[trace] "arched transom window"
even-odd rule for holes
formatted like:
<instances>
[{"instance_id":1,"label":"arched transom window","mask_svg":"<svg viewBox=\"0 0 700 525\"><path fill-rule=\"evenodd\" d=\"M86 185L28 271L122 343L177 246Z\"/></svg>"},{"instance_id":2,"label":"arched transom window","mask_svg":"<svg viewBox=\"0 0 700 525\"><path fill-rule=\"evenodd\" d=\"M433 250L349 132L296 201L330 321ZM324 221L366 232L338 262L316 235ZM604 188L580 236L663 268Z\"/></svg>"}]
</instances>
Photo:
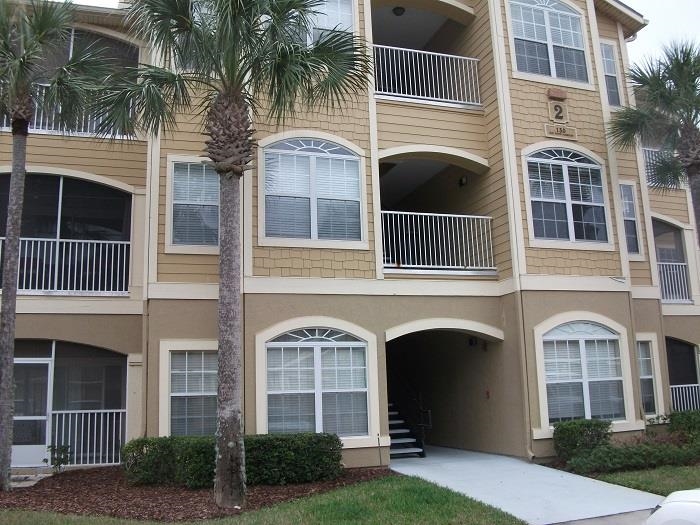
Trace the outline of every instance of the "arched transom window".
<instances>
[{"instance_id":1,"label":"arched transom window","mask_svg":"<svg viewBox=\"0 0 700 525\"><path fill-rule=\"evenodd\" d=\"M583 82L588 82L584 39L580 14L564 3L557 0L511 0L510 4L516 61L518 71L543 75Z\"/></svg>"},{"instance_id":2,"label":"arched transom window","mask_svg":"<svg viewBox=\"0 0 700 525\"><path fill-rule=\"evenodd\" d=\"M593 160L576 152L562 149L547 149L529 156L527 163L532 217L533 236L537 239L604 242L608 241L605 207L604 188L600 166Z\"/></svg>"},{"instance_id":3,"label":"arched transom window","mask_svg":"<svg viewBox=\"0 0 700 525\"><path fill-rule=\"evenodd\" d=\"M577 321L558 326L546 333L543 337L544 360L546 381L549 423L584 418L615 420L625 419L625 409L621 361L618 334L601 325L584 321Z\"/></svg>"},{"instance_id":4,"label":"arched transom window","mask_svg":"<svg viewBox=\"0 0 700 525\"><path fill-rule=\"evenodd\" d=\"M360 167L359 157L348 149L332 142L316 139L300 138L274 143L264 149L265 237L329 240L361 240Z\"/></svg>"},{"instance_id":5,"label":"arched transom window","mask_svg":"<svg viewBox=\"0 0 700 525\"><path fill-rule=\"evenodd\" d=\"M346 333L326 328L306 328L285 333L267 343L267 376L268 432L273 433L304 432L323 432L334 433L340 436L366 436L368 432L368 415L366 342Z\"/></svg>"}]
</instances>

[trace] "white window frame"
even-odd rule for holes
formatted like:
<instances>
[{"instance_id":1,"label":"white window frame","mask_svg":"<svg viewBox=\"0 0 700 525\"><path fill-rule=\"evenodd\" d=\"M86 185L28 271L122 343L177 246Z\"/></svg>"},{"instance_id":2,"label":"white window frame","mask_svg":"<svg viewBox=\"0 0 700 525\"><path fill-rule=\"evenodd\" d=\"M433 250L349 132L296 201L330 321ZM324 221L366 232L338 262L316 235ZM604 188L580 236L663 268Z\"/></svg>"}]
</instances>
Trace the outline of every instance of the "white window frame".
<instances>
[{"instance_id":1,"label":"white window frame","mask_svg":"<svg viewBox=\"0 0 700 525\"><path fill-rule=\"evenodd\" d=\"M618 44L616 41L605 39L600 39L601 53L601 64L604 82L601 88L605 93L609 108L614 111L623 107L625 103L624 92L624 85L620 73L621 69L620 65ZM619 104L612 104L607 91L607 86L606 77L614 77L617 85L620 102ZM602 49L606 46L612 50L615 73L609 73L606 69L606 63L605 54Z\"/></svg>"},{"instance_id":2,"label":"white window frame","mask_svg":"<svg viewBox=\"0 0 700 525\"><path fill-rule=\"evenodd\" d=\"M188 353L199 354L203 354L207 353L216 355L216 351L198 350L171 350L169 353L170 361L169 370L171 382L170 394L170 406L172 407L173 398L194 398L205 397L216 398L217 394L217 390L213 390L207 391L203 390L199 392L172 392L172 377L173 373L172 366L172 362L174 354L185 354L186 361ZM171 407L170 427L172 433L172 409ZM213 416L216 418L216 409ZM197 434L184 434L187 435L199 435ZM184 375L187 375L187 370Z\"/></svg>"},{"instance_id":3,"label":"white window frame","mask_svg":"<svg viewBox=\"0 0 700 525\"><path fill-rule=\"evenodd\" d=\"M554 427L549 424L545 366L544 361L544 335L551 330L561 325L576 321L595 323L600 325L617 334L622 374L624 403L626 419L612 422L611 428L613 432L640 430L645 429L645 421L638 418L638 413L635 409L630 346L626 327L614 320L595 312L583 311L570 311L557 314L541 322L533 328L535 347L537 382L539 405L539 421L533 417L532 439L552 439Z\"/></svg>"},{"instance_id":4,"label":"white window frame","mask_svg":"<svg viewBox=\"0 0 700 525\"><path fill-rule=\"evenodd\" d=\"M323 428L323 393L351 393L360 392L365 393L367 402L367 411L368 419L370 414L369 403L367 369L368 369L367 354L367 342L359 340L353 342L333 341L282 342L267 342L266 350L285 347L313 349L314 371L314 390L302 390L267 390L267 395L302 394L314 394L315 414L315 433L330 432ZM365 388L337 389L323 389L322 374L323 370L321 353L324 347L341 348L362 348L365 356ZM341 436L344 437L366 437L362 435L356 436Z\"/></svg>"},{"instance_id":5,"label":"white window frame","mask_svg":"<svg viewBox=\"0 0 700 525\"><path fill-rule=\"evenodd\" d=\"M258 168L255 179L258 188L257 239L257 245L262 246L344 249L349 250L369 250L368 233L367 191L366 170L366 156L365 151L349 141L341 137L327 133L314 130L300 129L271 135L259 141L258 146L257 164ZM265 220L266 216L265 205L265 151L268 146L281 141L299 139L304 138L326 140L348 149L358 156L359 167L360 209L360 240L346 240L314 239L312 234L312 239L277 237L267 237L265 230ZM316 226L312 223L312 232Z\"/></svg>"},{"instance_id":6,"label":"white window frame","mask_svg":"<svg viewBox=\"0 0 700 525\"><path fill-rule=\"evenodd\" d=\"M536 248L586 250L601 251L615 251L614 231L612 224L608 184L603 160L593 153L581 147L572 147L571 143L555 141L546 141L529 146L522 150L522 168L528 223L529 246ZM607 242L579 240L574 240L573 219L571 204L570 189L567 176L565 182L567 217L569 224L569 239L544 239L535 237L531 194L530 190L528 164L531 156L541 151L560 148L589 158L595 164L586 164L568 163L572 166L592 167L600 170L603 193L603 204L606 223ZM535 162L548 162L541 159L531 159ZM551 161L552 164L561 164L563 161Z\"/></svg>"},{"instance_id":7,"label":"white window frame","mask_svg":"<svg viewBox=\"0 0 700 525\"><path fill-rule=\"evenodd\" d=\"M558 0L572 9L579 15L581 23L581 30L583 42L583 50L586 62L587 78L587 82L566 79L557 77L552 50L553 44L548 20L546 19L548 38L547 42L551 75L542 75L534 73L524 72L519 71L517 67L517 60L515 48L515 37L513 20L511 12L511 2L518 3L518 0L508 0L506 11L506 22L509 29L509 43L511 59L511 74L513 78L549 84L553 84L559 86L576 88L591 91L595 91L596 87L593 81L593 71L591 61L591 53L589 49L588 25L585 13L575 5L567 0Z\"/></svg>"},{"instance_id":8,"label":"white window frame","mask_svg":"<svg viewBox=\"0 0 700 525\"><path fill-rule=\"evenodd\" d=\"M159 390L158 401L158 436L170 436L171 415L170 413L171 399L170 370L171 366L171 352L191 351L214 352L218 351L218 340L192 339L164 339L159 341L159 349L158 358L159 362L158 371Z\"/></svg>"},{"instance_id":9,"label":"white window frame","mask_svg":"<svg viewBox=\"0 0 700 525\"><path fill-rule=\"evenodd\" d=\"M665 412L665 400L660 361L658 338L657 334L653 332L636 332L635 337L636 343L641 342L649 343L650 347L653 371L652 377L654 388L655 406L656 410L655 414L645 414L646 419L666 413ZM641 403L641 389L640 391L640 412L644 413ZM641 380L641 374L639 374Z\"/></svg>"},{"instance_id":10,"label":"white window frame","mask_svg":"<svg viewBox=\"0 0 700 525\"><path fill-rule=\"evenodd\" d=\"M588 356L586 343L592 341L604 341L608 343L612 341L617 346L618 354L620 356L619 341L618 334L611 333L603 335L573 335L569 337L545 335L543 338L543 343L550 342L574 342L578 345L579 351L579 360L581 367L581 378L577 379L572 379L552 381L546 381L547 385L554 384L572 384L581 385L583 398L584 412L584 418L588 419L592 419L591 410L590 387L590 382L602 381L609 382L618 381L623 385L622 368L620 363L620 375L612 377L598 378L590 377L588 369ZM625 418L624 417L613 420L618 421ZM608 332L607 327L601 327ZM546 357L545 359L545 373L546 371Z\"/></svg>"},{"instance_id":11,"label":"white window frame","mask_svg":"<svg viewBox=\"0 0 700 525\"><path fill-rule=\"evenodd\" d=\"M378 373L377 337L375 333L369 331L360 326L341 319L323 316L308 316L288 319L277 323L255 334L255 434L268 434L267 377L267 342L287 332L292 331L305 327L323 327L344 332L356 337L366 343L366 348L368 415L368 436L340 437L344 449L387 447L391 444L389 434L380 434L379 380Z\"/></svg>"},{"instance_id":12,"label":"white window frame","mask_svg":"<svg viewBox=\"0 0 700 525\"><path fill-rule=\"evenodd\" d=\"M219 245L195 245L173 244L173 208L174 202L173 195L174 187L173 180L175 164L183 163L196 164L204 164L202 157L189 155L167 155L167 162L166 188L165 233L165 253L182 254L200 254L219 255Z\"/></svg>"},{"instance_id":13,"label":"white window frame","mask_svg":"<svg viewBox=\"0 0 700 525\"><path fill-rule=\"evenodd\" d=\"M639 251L638 253L632 253L628 251L628 257L630 261L642 261L646 260L644 249L644 244L642 241L641 221L640 217L638 200L637 185L635 181L619 180L620 192L620 201L623 223L623 227L625 221L634 221ZM625 217L624 203L621 186L626 186L631 187L633 199L634 213L634 217ZM625 243L625 249L627 249L626 240L626 231L624 231ZM620 235L622 240L623 235Z\"/></svg>"}]
</instances>

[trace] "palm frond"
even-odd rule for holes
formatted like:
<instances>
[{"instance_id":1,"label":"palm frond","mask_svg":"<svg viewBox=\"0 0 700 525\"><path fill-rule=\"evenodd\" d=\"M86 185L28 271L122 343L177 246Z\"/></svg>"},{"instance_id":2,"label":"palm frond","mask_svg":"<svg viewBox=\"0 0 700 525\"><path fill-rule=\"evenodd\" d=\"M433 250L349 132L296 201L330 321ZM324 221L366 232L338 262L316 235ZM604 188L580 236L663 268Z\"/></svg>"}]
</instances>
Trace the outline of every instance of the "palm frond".
<instances>
[{"instance_id":1,"label":"palm frond","mask_svg":"<svg viewBox=\"0 0 700 525\"><path fill-rule=\"evenodd\" d=\"M681 189L687 182L687 177L682 165L677 157L668 153L656 155L653 158L647 159L648 184L655 189L662 191Z\"/></svg>"},{"instance_id":2,"label":"palm frond","mask_svg":"<svg viewBox=\"0 0 700 525\"><path fill-rule=\"evenodd\" d=\"M23 19L26 29L26 34L28 39L42 47L49 46L54 46L62 42L67 42L71 32L75 11L73 5L69 2L57 2L49 0L31 0L29 12Z\"/></svg>"},{"instance_id":3,"label":"palm frond","mask_svg":"<svg viewBox=\"0 0 700 525\"><path fill-rule=\"evenodd\" d=\"M79 128L86 115L86 108L90 105L101 88L104 80L110 75L116 66L116 61L108 57L106 49L101 47L96 42L84 47L75 47L71 57L67 62L55 68L48 80L43 100L36 101L44 106L45 110L53 111L61 127L70 131Z\"/></svg>"}]
</instances>

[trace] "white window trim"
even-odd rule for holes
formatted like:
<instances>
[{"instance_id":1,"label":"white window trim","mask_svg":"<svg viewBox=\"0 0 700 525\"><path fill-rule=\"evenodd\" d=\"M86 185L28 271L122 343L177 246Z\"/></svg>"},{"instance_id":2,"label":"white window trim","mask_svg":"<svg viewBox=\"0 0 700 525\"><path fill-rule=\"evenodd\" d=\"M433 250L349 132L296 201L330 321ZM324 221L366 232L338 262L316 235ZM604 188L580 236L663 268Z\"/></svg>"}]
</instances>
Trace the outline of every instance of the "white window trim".
<instances>
[{"instance_id":1,"label":"white window trim","mask_svg":"<svg viewBox=\"0 0 700 525\"><path fill-rule=\"evenodd\" d=\"M624 77L622 65L620 57L619 43L615 40L600 38L599 41L601 45L601 70L604 84L601 87L601 96L604 96L607 105L611 111L616 111L621 109L626 105ZM609 75L605 74L604 59L602 52L602 45L610 45L613 49L616 74L615 75L617 81L620 100L620 106L611 105L607 94L607 84L605 84L605 77Z\"/></svg>"},{"instance_id":2,"label":"white window trim","mask_svg":"<svg viewBox=\"0 0 700 525\"><path fill-rule=\"evenodd\" d=\"M634 201L635 220L639 249L639 253L634 254L627 252L628 258L631 261L635 262L646 261L646 256L644 248L645 244L642 239L642 234L641 227L642 219L640 212L639 202L640 198L636 181L632 180L619 180L619 186L625 185L632 186ZM623 227L625 222L624 211L621 208ZM622 196L620 193L620 206L623 207ZM626 233L625 235L625 250L626 248Z\"/></svg>"},{"instance_id":3,"label":"white window trim","mask_svg":"<svg viewBox=\"0 0 700 525\"><path fill-rule=\"evenodd\" d=\"M255 339L255 361L256 387L255 391L256 425L255 433L265 435L268 431L267 388L267 343L272 339L287 332L307 327L323 327L345 332L358 338L366 343L367 386L368 418L368 436L340 437L344 449L364 448L381 446L385 447L390 445L390 439L388 435L380 435L379 396L378 364L377 357L377 339L375 334L355 324L339 319L320 316L312 316L289 319L276 324L256 334Z\"/></svg>"},{"instance_id":4,"label":"white window trim","mask_svg":"<svg viewBox=\"0 0 700 525\"><path fill-rule=\"evenodd\" d=\"M349 32L359 37L360 36L359 19L359 3L351 0L352 10L352 26L348 32ZM313 26L309 35L307 35L307 42L310 46L313 42L313 32L315 29L326 30L332 30L332 28L324 28L316 26Z\"/></svg>"},{"instance_id":5,"label":"white window trim","mask_svg":"<svg viewBox=\"0 0 700 525\"><path fill-rule=\"evenodd\" d=\"M332 134L306 129L300 129L271 135L259 141L258 146L257 159L256 182L258 190L257 237L257 246L264 246L308 248L322 248L352 250L369 250L368 233L366 162L365 151L346 139ZM266 147L277 142L286 140L304 138L328 140L348 149L358 155L360 184L359 183L360 197L360 228L361 236L360 240L329 240L267 237L265 231L265 200L264 181L265 151Z\"/></svg>"},{"instance_id":6,"label":"white window trim","mask_svg":"<svg viewBox=\"0 0 700 525\"><path fill-rule=\"evenodd\" d=\"M664 389L662 383L662 379L659 352L658 337L656 333L652 332L637 332L635 335L635 346L637 342L648 342L650 346L653 372L653 379L656 414L643 414L643 408L641 404L641 389L640 392L640 413L647 418L651 418L665 413L665 408ZM641 379L638 369L638 384Z\"/></svg>"},{"instance_id":7,"label":"white window trim","mask_svg":"<svg viewBox=\"0 0 700 525\"><path fill-rule=\"evenodd\" d=\"M584 52L586 63L588 82L582 82L550 76L518 71L517 66L517 61L515 49L515 40L511 10L511 0L506 0L507 4L506 10L506 21L508 29L509 44L511 59L511 74L513 78L555 85L563 87L569 87L591 91L595 91L596 87L593 81L593 72L589 44L590 38L588 37L589 31L585 13L575 5L566 0L558 0L570 7L580 15L581 19L581 27L584 44Z\"/></svg>"},{"instance_id":8,"label":"white window trim","mask_svg":"<svg viewBox=\"0 0 700 525\"><path fill-rule=\"evenodd\" d=\"M612 223L609 189L604 161L591 151L570 143L555 141L546 141L529 146L521 151L521 157L526 209L527 214L529 247L536 248L600 251L615 251L615 238ZM539 239L535 237L529 179L528 162L530 155L544 149L566 149L587 156L596 162L600 170L603 189L604 209L608 242L560 240L550 239ZM570 228L573 217L569 216ZM567 184L566 191L568 196L569 189ZM567 199L567 207L571 201Z\"/></svg>"},{"instance_id":9,"label":"white window trim","mask_svg":"<svg viewBox=\"0 0 700 525\"><path fill-rule=\"evenodd\" d=\"M626 328L622 325L611 319L594 312L586 311L571 311L558 314L542 322L534 327L536 367L540 417L538 421L533 418L532 439L549 439L553 437L554 427L549 424L546 376L544 358L544 335L551 330L563 324L578 321L597 323L616 333L618 337L622 375L625 413L625 419L612 422L611 427L613 432L640 430L645 428L645 421L638 418L635 409L634 394L629 341ZM634 357L636 361L636 341Z\"/></svg>"},{"instance_id":10,"label":"white window trim","mask_svg":"<svg viewBox=\"0 0 700 525\"><path fill-rule=\"evenodd\" d=\"M219 246L186 245L174 244L172 235L173 223L173 183L174 165L177 163L187 163L204 164L207 162L201 156L183 155L167 155L166 189L165 233L165 253L174 254L198 254L219 255ZM220 208L220 200L218 205Z\"/></svg>"},{"instance_id":11,"label":"white window trim","mask_svg":"<svg viewBox=\"0 0 700 525\"><path fill-rule=\"evenodd\" d=\"M158 436L170 436L170 401L171 397L170 378L170 358L172 352L181 351L212 351L216 352L218 349L218 340L193 339L161 339L159 346L159 356L158 377L159 381L158 412L159 416L158 421Z\"/></svg>"}]
</instances>

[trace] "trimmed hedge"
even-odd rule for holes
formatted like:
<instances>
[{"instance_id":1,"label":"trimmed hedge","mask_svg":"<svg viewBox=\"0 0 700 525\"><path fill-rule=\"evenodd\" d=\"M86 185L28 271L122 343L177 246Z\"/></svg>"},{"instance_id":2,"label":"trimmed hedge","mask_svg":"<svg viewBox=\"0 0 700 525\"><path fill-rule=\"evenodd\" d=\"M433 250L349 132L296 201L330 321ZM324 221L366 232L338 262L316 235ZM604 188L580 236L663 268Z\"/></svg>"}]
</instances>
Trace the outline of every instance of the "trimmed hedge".
<instances>
[{"instance_id":1,"label":"trimmed hedge","mask_svg":"<svg viewBox=\"0 0 700 525\"><path fill-rule=\"evenodd\" d=\"M700 458L700 444L692 444L680 446L667 443L643 443L645 444L614 446L606 445L580 454L570 459L567 463L567 469L579 474L601 473L628 470L636 470L653 468L665 465L687 465L696 463Z\"/></svg>"},{"instance_id":2,"label":"trimmed hedge","mask_svg":"<svg viewBox=\"0 0 700 525\"><path fill-rule=\"evenodd\" d=\"M678 434L684 438L691 441L700 438L700 411L694 411L674 412L669 415L669 431Z\"/></svg>"},{"instance_id":3,"label":"trimmed hedge","mask_svg":"<svg viewBox=\"0 0 700 525\"><path fill-rule=\"evenodd\" d=\"M296 434L256 435L244 437L246 460L246 477L249 485L280 485L334 479L342 472L341 456L342 444L337 436L329 434L300 433ZM158 437L154 438L138 438L126 444L122 451L122 461L128 482L136 485L157 484L172 484L183 485L189 488L213 487L215 456L215 441L213 437Z\"/></svg>"},{"instance_id":4,"label":"trimmed hedge","mask_svg":"<svg viewBox=\"0 0 700 525\"><path fill-rule=\"evenodd\" d=\"M561 459L566 461L582 453L586 453L599 447L607 445L610 441L611 425L611 421L581 419L556 423L554 427L553 440L556 453Z\"/></svg>"}]
</instances>

